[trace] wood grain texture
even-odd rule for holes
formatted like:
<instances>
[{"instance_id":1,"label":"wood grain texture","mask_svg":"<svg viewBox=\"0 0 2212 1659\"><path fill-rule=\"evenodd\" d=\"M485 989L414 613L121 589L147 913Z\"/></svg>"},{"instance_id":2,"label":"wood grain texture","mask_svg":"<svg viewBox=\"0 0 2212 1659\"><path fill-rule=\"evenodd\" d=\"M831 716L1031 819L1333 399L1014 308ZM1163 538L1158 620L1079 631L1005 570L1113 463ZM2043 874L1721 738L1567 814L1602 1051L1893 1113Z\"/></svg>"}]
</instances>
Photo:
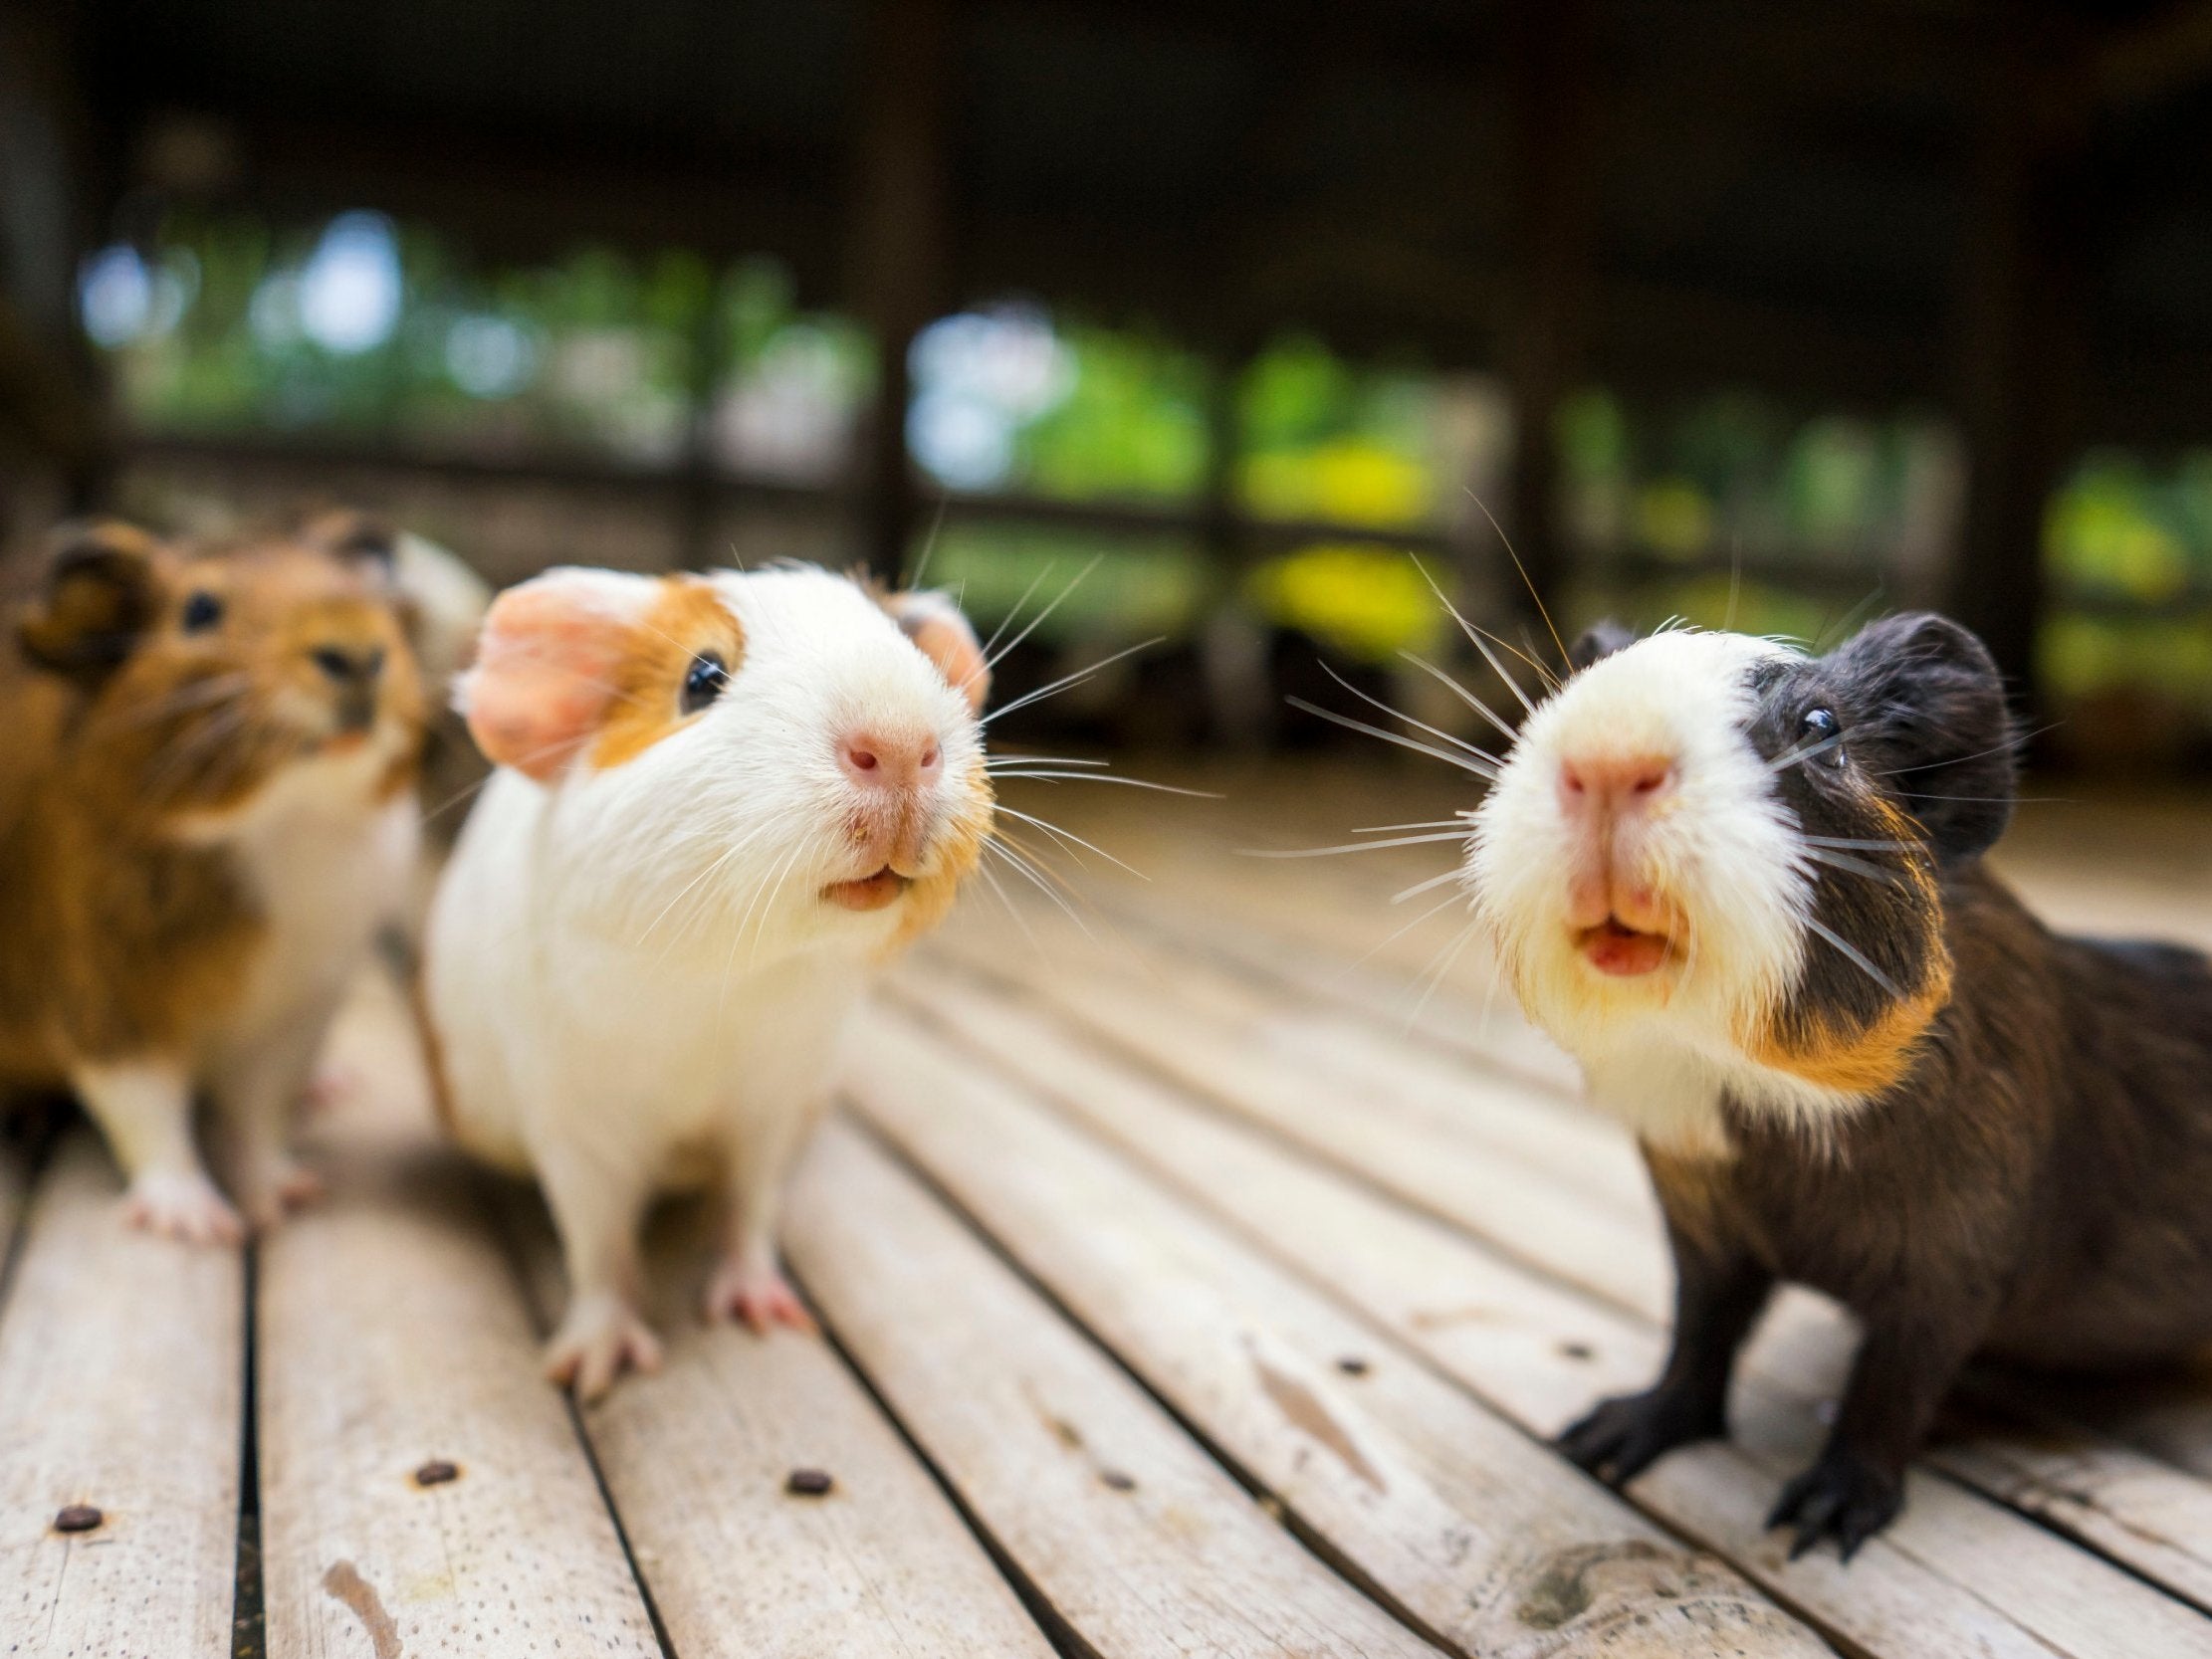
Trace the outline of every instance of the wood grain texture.
<instances>
[{"instance_id":1,"label":"wood grain texture","mask_svg":"<svg viewBox=\"0 0 2212 1659\"><path fill-rule=\"evenodd\" d=\"M970 1511L1084 1651L1113 1659L1275 1659L1284 1654L1410 1659L1434 1650L1357 1593L1271 1520L1155 1402L912 1178L844 1124L827 1125L798 1175L785 1234L796 1267L831 1327Z\"/></svg>"},{"instance_id":2,"label":"wood grain texture","mask_svg":"<svg viewBox=\"0 0 2212 1659\"><path fill-rule=\"evenodd\" d=\"M1434 1634L1468 1656L1657 1655L1741 1646L1774 1656L1828 1651L1712 1556L1682 1548L1517 1430L1408 1359L1298 1280L1001 1081L886 1010L853 1062L851 1084L858 1106L1106 1345L1321 1542ZM1339 1362L1358 1354L1356 1376Z\"/></svg>"},{"instance_id":3,"label":"wood grain texture","mask_svg":"<svg viewBox=\"0 0 2212 1659\"><path fill-rule=\"evenodd\" d=\"M1650 1193L1629 1181L1634 1154L1626 1133L1479 1067L1408 1050L1394 1033L1332 1019L1329 1008L1270 1004L1235 986L1212 995L1188 962L1160 970L1173 994L1147 1015L1136 971L1093 964L1038 978L1029 988L1061 1018L1158 1069L1186 1090L1290 1140L1403 1201L1474 1234L1493 1249L1661 1326L1670 1316L1671 1273ZM2049 1432L2009 1433L1986 1418L1974 1440L1931 1448L1932 1465L2070 1535L2202 1606L2211 1606L2212 1489L2182 1458L2150 1456L2121 1444L2145 1426L2120 1412L2098 1433L2094 1415ZM1785 1292L1747 1348L1741 1365L1812 1404L1838 1394L1853 1350L1853 1327L1831 1304L1802 1292ZM2212 1410L2200 1393L2162 1413L2167 1453L2198 1438L2212 1448ZM1448 1095L1454 1072L1464 1074L1468 1095L1455 1115ZM1556 1139L1540 1133L1547 1112L1561 1125ZM2193 1411L2199 1430L2180 1427Z\"/></svg>"},{"instance_id":4,"label":"wood grain texture","mask_svg":"<svg viewBox=\"0 0 2212 1659\"><path fill-rule=\"evenodd\" d=\"M392 988L371 979L347 1009L329 1058L354 1094L318 1127L315 1153L332 1178L331 1194L262 1245L258 1333L263 1566L269 1659L398 1659L448 1653L487 1659L655 1659L661 1648L563 1397L541 1378L537 1338L475 1173L433 1139L413 1038ZM454 1465L455 1478L425 1485L417 1473L437 1461Z\"/></svg>"},{"instance_id":5,"label":"wood grain texture","mask_svg":"<svg viewBox=\"0 0 2212 1659\"><path fill-rule=\"evenodd\" d=\"M943 984L919 995L950 1028L1166 1180L1206 1205L1531 1432L1549 1436L1600 1394L1642 1386L1659 1365L1661 1328L1525 1267L1453 1230L1348 1181L1325 1161L1195 1103L1075 1037L1051 1018ZM1821 1430L1808 1402L1755 1375L1738 1383L1732 1442L1690 1449L1663 1460L1630 1489L1640 1506L1724 1557L1838 1638L1871 1653L1908 1655L2192 1653L2212 1630L2196 1613L2046 1532L1919 1470L1912 1473L1906 1513L1845 1568L1825 1552L1793 1563L1762 1522L1779 1480L1810 1456Z\"/></svg>"},{"instance_id":6,"label":"wood grain texture","mask_svg":"<svg viewBox=\"0 0 2212 1659\"><path fill-rule=\"evenodd\" d=\"M654 1323L668 1344L661 1372L627 1379L581 1418L672 1645L683 1659L821 1654L846 1659L966 1659L970 1655L1049 1659L1051 1647L933 1477L833 1348L819 1337L779 1329L764 1338L726 1324L702 1325L698 1300L715 1242L706 1205L692 1205L650 1231L647 1263ZM542 1203L504 1205L545 1327L564 1297L558 1249ZM800 1469L826 1474L834 1485L820 1496L793 1495L785 1484Z\"/></svg>"},{"instance_id":7,"label":"wood grain texture","mask_svg":"<svg viewBox=\"0 0 2212 1659\"><path fill-rule=\"evenodd\" d=\"M12 1290L0 1322L0 1626L9 1654L44 1659L216 1659L231 1653L245 1360L243 1265L237 1249L190 1247L127 1229L121 1217L120 1182L94 1137L81 1131L65 1142L32 1197ZM64 1536L53 1525L60 1509L92 1505L104 1519L91 1531Z\"/></svg>"}]
</instances>

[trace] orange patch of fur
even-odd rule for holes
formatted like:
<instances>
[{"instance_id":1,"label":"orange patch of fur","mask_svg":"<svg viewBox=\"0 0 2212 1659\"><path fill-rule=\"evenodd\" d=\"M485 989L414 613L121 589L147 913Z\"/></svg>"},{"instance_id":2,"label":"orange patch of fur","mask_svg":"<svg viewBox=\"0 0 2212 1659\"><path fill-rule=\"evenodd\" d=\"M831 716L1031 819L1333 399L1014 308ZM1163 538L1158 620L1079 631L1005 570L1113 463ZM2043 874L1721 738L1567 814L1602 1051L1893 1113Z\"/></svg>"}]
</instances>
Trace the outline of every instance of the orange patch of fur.
<instances>
[{"instance_id":1,"label":"orange patch of fur","mask_svg":"<svg viewBox=\"0 0 2212 1659\"><path fill-rule=\"evenodd\" d=\"M740 669L745 651L744 630L708 581L680 574L663 579L663 591L643 616L629 625L630 638L610 676L611 694L607 716L589 752L589 763L602 770L625 763L698 717L682 712L682 691L693 662L704 654L718 655L733 677Z\"/></svg>"},{"instance_id":2,"label":"orange patch of fur","mask_svg":"<svg viewBox=\"0 0 2212 1659\"><path fill-rule=\"evenodd\" d=\"M935 871L917 879L906 895L898 929L878 959L887 962L937 926L951 910L961 885L979 864L994 823L994 795L989 781L979 773L972 801L939 833L943 849Z\"/></svg>"}]
</instances>

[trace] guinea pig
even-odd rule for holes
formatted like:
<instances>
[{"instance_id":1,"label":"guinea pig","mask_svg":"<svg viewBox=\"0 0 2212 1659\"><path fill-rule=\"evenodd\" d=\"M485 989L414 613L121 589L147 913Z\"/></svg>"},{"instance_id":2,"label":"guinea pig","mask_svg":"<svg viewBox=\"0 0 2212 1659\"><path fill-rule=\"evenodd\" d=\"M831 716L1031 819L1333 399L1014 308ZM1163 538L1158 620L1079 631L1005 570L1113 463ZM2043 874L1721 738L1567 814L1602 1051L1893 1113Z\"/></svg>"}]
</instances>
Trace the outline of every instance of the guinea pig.
<instances>
[{"instance_id":1,"label":"guinea pig","mask_svg":"<svg viewBox=\"0 0 2212 1659\"><path fill-rule=\"evenodd\" d=\"M1846 1557L1898 1512L1904 1471L1962 1365L1974 1354L2041 1367L2119 1366L2173 1354L2212 1333L2212 971L2194 950L2054 935L1982 864L2016 798L2015 745L1997 670L1971 633L1934 614L1880 620L1823 658L1763 639L1679 629L1638 639L1605 627L1576 646L1571 677L1528 718L1474 818L1462 874L1505 976L1529 1016L1578 1058L1594 1099L1635 1127L1659 1200L1678 1280L1670 1355L1653 1388L1603 1403L1561 1437L1573 1461L1622 1483L1674 1446L1722 1434L1731 1361L1779 1280L1829 1293L1859 1318L1863 1338L1825 1450L1783 1490L1769 1525L1794 1527L1797 1553L1831 1537Z\"/></svg>"},{"instance_id":2,"label":"guinea pig","mask_svg":"<svg viewBox=\"0 0 2212 1659\"><path fill-rule=\"evenodd\" d=\"M242 1235L240 1215L209 1178L194 1141L194 1095L209 1097L218 1166L249 1222L267 1224L314 1191L314 1178L288 1151L293 1111L341 993L404 895L418 834L413 780L423 702L389 587L388 537L368 521L352 516L210 542L171 544L113 521L63 530L50 548L40 590L16 618L14 660L0 670L0 716L17 755L0 813L0 1090L72 1089L101 1129L127 1178L129 1220L188 1240L229 1241Z\"/></svg>"},{"instance_id":3,"label":"guinea pig","mask_svg":"<svg viewBox=\"0 0 2212 1659\"><path fill-rule=\"evenodd\" d=\"M706 1316L806 1329L808 1318L777 1270L774 1240L779 1189L827 1091L839 1036L874 966L942 919L992 831L994 808L979 718L990 676L974 635L953 604L932 592L891 593L813 567L655 576L561 567L508 590L496 599L457 701L496 771L467 823L434 901L424 950L422 1010L447 1123L464 1147L542 1184L563 1247L570 1301L547 1351L548 1376L596 1398L625 1366L653 1369L661 1348L638 1309L637 1231L647 1202L662 1190L709 1188L724 1204L723 1257L706 1293Z\"/></svg>"}]
</instances>

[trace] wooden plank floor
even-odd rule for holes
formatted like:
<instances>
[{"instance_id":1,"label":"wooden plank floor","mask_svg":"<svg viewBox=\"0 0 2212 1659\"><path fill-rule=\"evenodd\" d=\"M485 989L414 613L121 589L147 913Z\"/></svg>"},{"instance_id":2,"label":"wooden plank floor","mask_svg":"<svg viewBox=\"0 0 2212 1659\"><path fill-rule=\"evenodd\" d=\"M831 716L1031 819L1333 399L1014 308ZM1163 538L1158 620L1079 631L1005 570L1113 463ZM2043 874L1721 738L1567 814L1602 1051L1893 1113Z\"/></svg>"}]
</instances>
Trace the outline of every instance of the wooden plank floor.
<instances>
[{"instance_id":1,"label":"wooden plank floor","mask_svg":"<svg viewBox=\"0 0 2212 1659\"><path fill-rule=\"evenodd\" d=\"M691 1315L707 1253L699 1216L672 1211L651 1242L668 1366L581 1413L538 1378L537 1347L561 1294L556 1254L536 1198L476 1173L434 1141L401 998L373 977L347 1010L330 1058L351 1088L313 1124L330 1199L252 1253L186 1250L124 1233L106 1155L80 1131L0 1173L0 1655L110 1659L699 1656L1602 1655L2212 1655L2212 1383L2170 1377L2027 1398L2001 1379L1978 1379L1913 1477L1907 1514L1846 1569L1826 1551L1794 1563L1759 1524L1782 1476L1811 1454L1850 1348L1844 1319L1809 1295L1785 1296L1746 1354L1729 1442L1675 1455L1617 1496L1570 1469L1544 1442L1597 1395L1644 1382L1662 1348L1668 1276L1652 1202L1627 1140L1576 1104L1572 1069L1505 1007L1449 908L1401 932L1438 894L1389 901L1447 866L1447 847L1286 865L1236 857L1236 848L1332 845L1358 826L1438 819L1464 802L1419 773L1242 776L1229 804L1042 788L1021 801L1149 874L1139 883L1092 862L1079 930L1038 900L1012 918L980 889L951 928L896 973L854 1036L844 1099L802 1167L783 1244L824 1338L702 1329ZM2159 802L2127 811L2031 809L2005 855L2013 874L2061 921L2212 938L2212 811ZM826 1497L785 1490L798 1468L834 1477Z\"/></svg>"}]
</instances>

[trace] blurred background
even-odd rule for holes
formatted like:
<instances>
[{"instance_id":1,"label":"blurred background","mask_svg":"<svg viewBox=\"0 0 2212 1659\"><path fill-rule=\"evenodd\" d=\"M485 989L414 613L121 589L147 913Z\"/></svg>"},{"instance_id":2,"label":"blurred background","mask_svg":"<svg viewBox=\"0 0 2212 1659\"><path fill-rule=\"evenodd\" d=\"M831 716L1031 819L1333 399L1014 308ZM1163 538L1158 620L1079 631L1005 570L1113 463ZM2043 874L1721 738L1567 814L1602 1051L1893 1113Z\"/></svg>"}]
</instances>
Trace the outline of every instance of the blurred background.
<instances>
[{"instance_id":1,"label":"blurred background","mask_svg":"<svg viewBox=\"0 0 2212 1659\"><path fill-rule=\"evenodd\" d=\"M1481 687L1421 570L1536 657L1550 654L1531 588L1561 621L1688 619L1828 643L1879 608L1938 604L1982 631L2010 676L2046 763L2175 778L2212 766L2212 5L1878 0L1810 7L1751 0L13 0L0 18L0 527L19 548L62 512L111 507L179 526L322 495L384 509L504 583L557 560L651 568L794 557L906 570L961 591L985 631L1070 591L1004 666L1008 694L1157 636L1161 643L1030 711L1016 735L1210 754L1357 741L1285 707L1285 694L1349 704L1318 665L1442 726L1474 718L1402 654L1432 655Z\"/></svg>"}]
</instances>

